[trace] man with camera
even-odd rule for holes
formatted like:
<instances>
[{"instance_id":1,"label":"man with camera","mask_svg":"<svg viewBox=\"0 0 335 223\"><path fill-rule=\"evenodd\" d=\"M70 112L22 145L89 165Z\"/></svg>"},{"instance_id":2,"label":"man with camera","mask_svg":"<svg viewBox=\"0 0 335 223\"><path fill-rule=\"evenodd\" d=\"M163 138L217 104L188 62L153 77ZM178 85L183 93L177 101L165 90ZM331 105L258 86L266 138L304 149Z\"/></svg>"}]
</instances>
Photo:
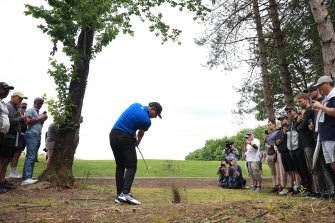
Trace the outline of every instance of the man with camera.
<instances>
[{"instance_id":1,"label":"man with camera","mask_svg":"<svg viewBox=\"0 0 335 223\"><path fill-rule=\"evenodd\" d=\"M229 172L228 187L230 189L240 189L245 186L246 182L243 178L242 175L242 170L240 166L238 165L237 164L235 160L233 160L228 164L229 168Z\"/></svg>"},{"instance_id":2,"label":"man with camera","mask_svg":"<svg viewBox=\"0 0 335 223\"><path fill-rule=\"evenodd\" d=\"M229 171L228 162L226 160L222 160L220 165L216 173L219 175L218 182L218 186L221 187L226 188L228 185Z\"/></svg>"},{"instance_id":3,"label":"man with camera","mask_svg":"<svg viewBox=\"0 0 335 223\"><path fill-rule=\"evenodd\" d=\"M32 179L34 167L35 160L40 146L42 129L44 122L48 117L45 111L39 115L39 111L42 106L44 102L42 98L35 98L33 107L28 109L25 114L26 118L27 130L25 136L27 147L26 151L27 151L24 163L22 178L22 185L32 184L38 181Z\"/></svg>"},{"instance_id":4,"label":"man with camera","mask_svg":"<svg viewBox=\"0 0 335 223\"><path fill-rule=\"evenodd\" d=\"M229 162L233 160L237 161L239 158L239 153L237 149L235 148L234 147L234 142L228 141L225 142L225 147L223 151L222 150L222 154L226 156L226 158Z\"/></svg>"},{"instance_id":5,"label":"man with camera","mask_svg":"<svg viewBox=\"0 0 335 223\"><path fill-rule=\"evenodd\" d=\"M245 141L243 148L243 152L247 153L246 154L246 160L248 163L248 168L251 179L252 177L254 187L249 188L257 192L261 192L261 178L259 161L260 159L259 155L260 145L260 141L256 138L255 137L255 132L251 131L247 133L248 137Z\"/></svg>"}]
</instances>

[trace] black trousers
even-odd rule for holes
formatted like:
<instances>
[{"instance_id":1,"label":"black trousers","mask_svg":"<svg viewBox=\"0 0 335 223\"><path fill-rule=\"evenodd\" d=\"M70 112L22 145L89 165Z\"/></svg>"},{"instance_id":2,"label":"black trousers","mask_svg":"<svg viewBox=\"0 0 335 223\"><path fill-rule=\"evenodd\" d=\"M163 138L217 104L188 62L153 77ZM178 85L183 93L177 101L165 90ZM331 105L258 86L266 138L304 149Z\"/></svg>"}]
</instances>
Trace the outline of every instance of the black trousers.
<instances>
[{"instance_id":1,"label":"black trousers","mask_svg":"<svg viewBox=\"0 0 335 223\"><path fill-rule=\"evenodd\" d=\"M131 188L135 175L137 168L137 156L135 148L135 144L136 140L133 135L127 132L122 131L117 129L112 129L109 136L110 140L110 145L112 149L114 156L116 164L116 170L115 177L117 190L117 194L123 193L127 194L130 193Z\"/></svg>"},{"instance_id":2,"label":"black trousers","mask_svg":"<svg viewBox=\"0 0 335 223\"><path fill-rule=\"evenodd\" d=\"M294 166L298 173L301 179L301 185L305 187L307 191L312 191L312 175L309 173L306 161L304 154L304 152L302 148L298 148L297 150L291 150L290 153Z\"/></svg>"}]
</instances>

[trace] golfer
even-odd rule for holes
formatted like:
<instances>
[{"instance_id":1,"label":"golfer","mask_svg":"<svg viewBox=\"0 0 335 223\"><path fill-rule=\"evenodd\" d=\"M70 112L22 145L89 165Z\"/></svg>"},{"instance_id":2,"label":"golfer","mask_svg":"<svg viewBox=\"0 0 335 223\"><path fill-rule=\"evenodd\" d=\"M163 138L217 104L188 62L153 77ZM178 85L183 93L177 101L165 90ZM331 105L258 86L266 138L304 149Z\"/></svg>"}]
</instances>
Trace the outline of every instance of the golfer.
<instances>
[{"instance_id":1,"label":"golfer","mask_svg":"<svg viewBox=\"0 0 335 223\"><path fill-rule=\"evenodd\" d=\"M162 107L158 102L152 102L147 106L143 106L138 103L134 103L124 111L114 125L109 135L110 143L114 156L116 164L116 171L115 176L117 191L117 195L114 203L125 203L133 205L139 205L142 203L133 198L130 192L132 183L134 179L137 167L137 157L135 147L138 147L144 135L145 131L147 131L151 125L151 118L161 117Z\"/></svg>"}]
</instances>

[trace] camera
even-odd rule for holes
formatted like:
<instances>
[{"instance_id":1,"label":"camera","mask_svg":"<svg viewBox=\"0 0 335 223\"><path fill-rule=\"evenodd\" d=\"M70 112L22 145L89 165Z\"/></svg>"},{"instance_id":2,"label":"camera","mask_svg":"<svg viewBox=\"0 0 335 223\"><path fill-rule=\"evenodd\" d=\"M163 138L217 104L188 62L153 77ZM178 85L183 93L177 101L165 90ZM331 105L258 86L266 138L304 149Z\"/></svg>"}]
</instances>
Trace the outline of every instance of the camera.
<instances>
[{"instance_id":1,"label":"camera","mask_svg":"<svg viewBox=\"0 0 335 223\"><path fill-rule=\"evenodd\" d=\"M269 135L269 131L267 130L265 130L265 134L268 135Z\"/></svg>"},{"instance_id":2,"label":"camera","mask_svg":"<svg viewBox=\"0 0 335 223\"><path fill-rule=\"evenodd\" d=\"M46 115L47 113L47 111L45 111L42 113Z\"/></svg>"},{"instance_id":3,"label":"camera","mask_svg":"<svg viewBox=\"0 0 335 223\"><path fill-rule=\"evenodd\" d=\"M313 120L311 119L309 119L308 122L309 124L313 124Z\"/></svg>"},{"instance_id":4,"label":"camera","mask_svg":"<svg viewBox=\"0 0 335 223\"><path fill-rule=\"evenodd\" d=\"M284 127L287 128L288 127L287 123L285 123L281 126L284 128Z\"/></svg>"}]
</instances>

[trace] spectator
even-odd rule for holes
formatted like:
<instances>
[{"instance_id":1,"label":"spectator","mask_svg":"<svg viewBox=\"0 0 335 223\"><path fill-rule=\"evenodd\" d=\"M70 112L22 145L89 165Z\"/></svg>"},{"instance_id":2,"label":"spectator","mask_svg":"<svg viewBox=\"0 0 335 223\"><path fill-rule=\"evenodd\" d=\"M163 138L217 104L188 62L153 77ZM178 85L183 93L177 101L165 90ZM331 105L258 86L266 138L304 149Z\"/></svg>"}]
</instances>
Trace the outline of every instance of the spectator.
<instances>
[{"instance_id":1,"label":"spectator","mask_svg":"<svg viewBox=\"0 0 335 223\"><path fill-rule=\"evenodd\" d=\"M10 172L9 177L12 178L16 178L21 179L22 177L22 175L17 172L17 168L19 159L26 145L24 136L27 128L27 125L23 122L24 123L20 123L21 127L21 131L19 136L17 149L11 162L10 163ZM18 109L19 115L22 118L24 118L24 114L27 108L27 103L21 103L21 104Z\"/></svg>"},{"instance_id":2,"label":"spectator","mask_svg":"<svg viewBox=\"0 0 335 223\"><path fill-rule=\"evenodd\" d=\"M8 164L13 158L15 153L16 153L16 148L18 147L19 137L21 129L20 123L22 123L26 120L20 116L18 112L18 107L21 103L23 99L27 99L22 92L16 91L11 95L11 99L6 105L9 113L8 114L9 121L10 123L10 127L5 140L5 146L8 156L8 161L5 166L3 170L3 171L6 175ZM1 176L0 181L0 185L5 188L8 189L15 189L14 185L8 182L3 178Z\"/></svg>"},{"instance_id":3,"label":"spectator","mask_svg":"<svg viewBox=\"0 0 335 223\"><path fill-rule=\"evenodd\" d=\"M288 118L286 115L283 115L277 119L281 121L281 126L278 133L278 138L276 141L276 145L281 158L282 163L285 173L286 171L288 184L289 185L285 184L284 187L286 187L287 191L284 191L278 193L281 195L286 195L287 193L294 194L295 194L294 187L294 180L299 188L300 186L300 177L295 169L292 158L291 157L289 151L287 147L287 139L284 135L283 128L287 127L289 120L288 122Z\"/></svg>"},{"instance_id":4,"label":"spectator","mask_svg":"<svg viewBox=\"0 0 335 223\"><path fill-rule=\"evenodd\" d=\"M313 157L315 149L315 141L313 136L313 132L309 128L309 123L314 123L314 112L310 103L310 99L308 93L300 93L296 98L300 108L305 110L302 115L298 116L296 129L298 133L299 141L299 147L303 148L306 161L308 169L313 178L313 180L315 187L315 192L311 193L309 197L321 196L321 191L323 194L327 190L325 186L326 184L325 182L324 171L326 171L326 166L321 164L323 162L318 162L313 171L312 169L313 161Z\"/></svg>"},{"instance_id":5,"label":"spectator","mask_svg":"<svg viewBox=\"0 0 335 223\"><path fill-rule=\"evenodd\" d=\"M58 127L54 122L49 125L48 130L46 136L46 141L45 148L46 146L47 155L46 168L48 168L50 164L51 158L53 151L56 139L56 137L58 133Z\"/></svg>"},{"instance_id":6,"label":"spectator","mask_svg":"<svg viewBox=\"0 0 335 223\"><path fill-rule=\"evenodd\" d=\"M316 124L315 131L319 133L319 137L318 139L322 144L323 153L326 163L330 165L335 173L335 130L334 132L335 126L335 92L333 80L328 76L321 76L318 80L314 86L319 88L320 92L325 96L321 103L317 101L314 101L313 106L314 111L318 112Z\"/></svg>"},{"instance_id":7,"label":"spectator","mask_svg":"<svg viewBox=\"0 0 335 223\"><path fill-rule=\"evenodd\" d=\"M308 170L303 150L299 145L298 138L298 133L296 130L297 121L298 117L297 109L293 106L290 106L286 108L285 109L290 120L288 126L283 128L284 136L286 138L287 144L287 148L289 149L290 153L293 163L295 166L295 168L299 174L301 180L301 184L304 188L304 193L301 193L305 196L307 196L312 190L312 179L311 175ZM295 195L299 197L300 194Z\"/></svg>"},{"instance_id":8,"label":"spectator","mask_svg":"<svg viewBox=\"0 0 335 223\"><path fill-rule=\"evenodd\" d=\"M0 82L0 180L3 181L5 180L6 171L9 155L8 151L5 144L5 139L10 127L9 117L8 116L9 112L5 103L2 99L6 98L8 95L10 90L13 90L14 88L13 86L9 86L8 84L4 82ZM7 192L7 188L6 190L7 185L6 184L4 185L0 185L0 194Z\"/></svg>"},{"instance_id":9,"label":"spectator","mask_svg":"<svg viewBox=\"0 0 335 223\"><path fill-rule=\"evenodd\" d=\"M247 133L248 137L248 139L246 139L243 148L243 152L247 152L246 159L247 157L248 167L249 173L253 181L253 184L255 186L248 189L253 190L257 192L261 192L261 178L259 162L259 157L260 141L256 138L255 137L255 133L251 131Z\"/></svg>"},{"instance_id":10,"label":"spectator","mask_svg":"<svg viewBox=\"0 0 335 223\"><path fill-rule=\"evenodd\" d=\"M221 187L225 188L228 187L229 170L228 165L226 160L222 160L220 165L216 173L219 175L218 182L218 186Z\"/></svg>"},{"instance_id":11,"label":"spectator","mask_svg":"<svg viewBox=\"0 0 335 223\"><path fill-rule=\"evenodd\" d=\"M276 193L279 189L279 188L276 175L277 175L276 167L275 165L277 157L277 156L276 152L274 148L277 137L278 132L276 129L276 124L274 120L269 120L268 123L268 127L270 131L271 132L266 132L265 137L264 146L266 150L267 157L266 158L266 162L270 168L272 177L272 189L268 192L271 193Z\"/></svg>"},{"instance_id":12,"label":"spectator","mask_svg":"<svg viewBox=\"0 0 335 223\"><path fill-rule=\"evenodd\" d=\"M24 163L22 178L22 185L32 184L38 181L32 179L34 168L34 164L36 159L36 155L40 146L42 129L44 122L48 117L45 113L39 115L39 111L42 106L44 102L42 98L35 98L33 107L27 110L25 115L27 120L26 122L28 126L25 136L27 147L27 151Z\"/></svg>"},{"instance_id":13,"label":"spectator","mask_svg":"<svg viewBox=\"0 0 335 223\"><path fill-rule=\"evenodd\" d=\"M243 178L242 175L242 170L240 166L238 165L237 164L235 160L232 160L229 169L229 173L228 188L233 189L240 189L245 186L246 182Z\"/></svg>"},{"instance_id":14,"label":"spectator","mask_svg":"<svg viewBox=\"0 0 335 223\"><path fill-rule=\"evenodd\" d=\"M326 183L326 185L321 185L321 190L322 192L325 187L330 193L334 193L335 187L335 173L330 166L330 164L326 164L324 168L325 160L322 147L321 149L320 147L319 155L317 163L321 164L321 167L323 171L323 175L325 179ZM321 95L321 94L318 88L313 86L316 84L313 84L307 88L304 92L307 92L312 100L315 101L322 102L322 101L325 97ZM315 131L315 125L317 116L317 112L314 112L314 122L309 124L309 129L313 132L314 140L317 141L318 132Z\"/></svg>"},{"instance_id":15,"label":"spectator","mask_svg":"<svg viewBox=\"0 0 335 223\"><path fill-rule=\"evenodd\" d=\"M223 151L222 150L222 154L226 156L227 161L231 162L233 160L237 161L239 158L239 154L238 150L233 146L235 145L234 142L226 141L225 143L225 147Z\"/></svg>"}]
</instances>

